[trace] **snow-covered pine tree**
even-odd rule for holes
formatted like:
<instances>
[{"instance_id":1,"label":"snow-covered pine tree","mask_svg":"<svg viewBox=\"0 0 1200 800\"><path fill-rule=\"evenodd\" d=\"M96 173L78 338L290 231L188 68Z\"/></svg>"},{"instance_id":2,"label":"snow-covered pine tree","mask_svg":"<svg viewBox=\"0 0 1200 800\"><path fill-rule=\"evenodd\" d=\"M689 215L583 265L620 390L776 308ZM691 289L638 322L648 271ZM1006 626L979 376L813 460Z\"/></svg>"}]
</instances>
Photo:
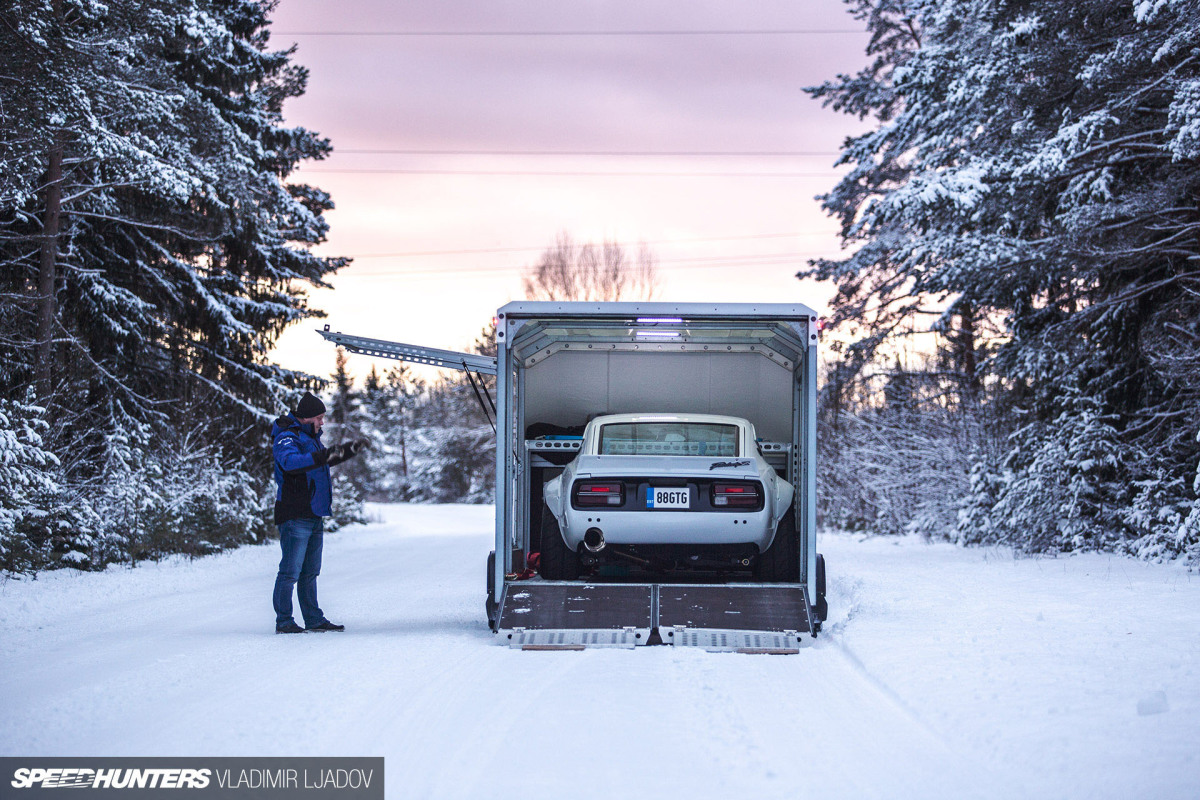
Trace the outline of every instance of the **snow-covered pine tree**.
<instances>
[{"instance_id":1,"label":"snow-covered pine tree","mask_svg":"<svg viewBox=\"0 0 1200 800\"><path fill-rule=\"evenodd\" d=\"M331 442L335 443L355 438L361 433L352 427L356 424L360 405L359 393L354 386L354 379L348 368L349 357L343 348L337 347L335 358L335 369L333 375L333 394L330 400L327 422L332 435Z\"/></svg>"},{"instance_id":2,"label":"snow-covered pine tree","mask_svg":"<svg viewBox=\"0 0 1200 800\"><path fill-rule=\"evenodd\" d=\"M332 385L333 393L330 399L323 438L327 447L364 438L368 423L360 391L355 387L353 376L349 370L349 358L344 349L339 347L336 352ZM332 532L347 524L366 521L362 504L366 494L367 467L361 455L332 468L333 496L333 514L325 529Z\"/></svg>"},{"instance_id":3,"label":"snow-covered pine tree","mask_svg":"<svg viewBox=\"0 0 1200 800\"><path fill-rule=\"evenodd\" d=\"M424 391L425 382L414 377L409 367L403 363L380 375L374 367L364 381L362 405L367 422L364 434L371 442L371 448L362 455L365 465L363 491L368 500L385 502L397 502L409 499L409 453L412 425L413 407Z\"/></svg>"},{"instance_id":4,"label":"snow-covered pine tree","mask_svg":"<svg viewBox=\"0 0 1200 800\"><path fill-rule=\"evenodd\" d=\"M495 465L495 439L490 408L486 413L481 403L487 404L489 395L494 403L495 381L493 377L456 373L429 386L414 408L413 415L415 434L410 440L410 493L413 499L434 502L459 502L490 503L494 495ZM472 348L474 352L485 355L496 355L495 326L493 322L481 330Z\"/></svg>"},{"instance_id":5,"label":"snow-covered pine tree","mask_svg":"<svg viewBox=\"0 0 1200 800\"><path fill-rule=\"evenodd\" d=\"M327 227L321 216L330 201L321 191L284 181L302 159L323 157L329 144L305 129L282 125L282 101L303 91L305 71L290 63L290 52L266 50L268 3L191 1L90 3L65 1L60 16L45 2L18 3L17 25L4 27L4 52L27 52L32 62L44 53L63 68L44 77L49 89L33 116L45 141L64 141L63 232L58 242L57 307L59 338L67 339L55 356L62 378L76 359L97 362L89 372L102 389L137 407L164 388L177 395L209 388L231 406L245 407L248 399L266 405L285 391L287 374L265 363L264 350L285 325L310 313L293 288L295 280L316 283L343 261L317 257L295 244L320 242ZM39 236L39 183L44 165L20 184L27 189L12 196L5 241L18 245L4 254L14 268L5 274L28 292L33 264L19 246ZM23 74L11 76L24 90L8 89L21 97L44 89Z\"/></svg>"},{"instance_id":6,"label":"snow-covered pine tree","mask_svg":"<svg viewBox=\"0 0 1200 800\"><path fill-rule=\"evenodd\" d=\"M852 12L871 32L871 66L809 90L838 110L878 121L875 129L847 141L840 162L852 169L822 201L841 220L844 241L857 249L847 259L818 261L800 275L837 281L834 320L853 341L848 363L864 369L904 325L928 312L940 320L929 328L946 331L1003 321L1002 339L994 357L980 366L1006 404L995 413L1020 422L1002 464L993 463L979 474L1006 475L1002 485L980 479L992 495L990 535L1034 550L1124 546L1155 556L1200 555L1196 489L1189 484L1200 456L1200 269L1200 5L1182 0L1089 0L1077 3L958 0L847 0ZM963 520L978 519L982 498L973 498ZM959 531L960 539L978 540L972 531Z\"/></svg>"},{"instance_id":7,"label":"snow-covered pine tree","mask_svg":"<svg viewBox=\"0 0 1200 800\"><path fill-rule=\"evenodd\" d=\"M50 543L47 537L35 535L47 528L45 517L52 500L60 495L61 489L57 481L58 458L45 448L43 438L48 425L43 418L43 409L33 405L30 397L21 402L0 398L0 571L22 573L36 568L49 558Z\"/></svg>"},{"instance_id":8,"label":"snow-covered pine tree","mask_svg":"<svg viewBox=\"0 0 1200 800\"><path fill-rule=\"evenodd\" d=\"M125 417L153 426L148 448L168 448L172 431L202 422L222 465L251 458L258 481L269 462L261 426L313 379L269 364L265 354L285 325L317 313L308 307L302 285L316 285L346 261L315 256L306 246L322 241L328 228L322 213L333 205L324 191L288 179L301 160L324 157L331 145L308 130L283 124L282 104L303 92L307 75L288 51L269 49L268 16L273 4L254 0L13 0L0 29L0 235L0 302L10 324L1 347L0 392L11 399L35 382L54 422L46 437L51 451L72 454L62 478L67 484L86 484L107 473L109 432Z\"/></svg>"},{"instance_id":9,"label":"snow-covered pine tree","mask_svg":"<svg viewBox=\"0 0 1200 800\"><path fill-rule=\"evenodd\" d=\"M361 426L358 434L370 442L370 448L358 457L362 464L359 486L365 499L378 500L377 488L381 478L376 468L375 460L371 456L382 444L379 426L379 412L384 403L385 391L383 381L374 363L364 380L360 396Z\"/></svg>"}]
</instances>

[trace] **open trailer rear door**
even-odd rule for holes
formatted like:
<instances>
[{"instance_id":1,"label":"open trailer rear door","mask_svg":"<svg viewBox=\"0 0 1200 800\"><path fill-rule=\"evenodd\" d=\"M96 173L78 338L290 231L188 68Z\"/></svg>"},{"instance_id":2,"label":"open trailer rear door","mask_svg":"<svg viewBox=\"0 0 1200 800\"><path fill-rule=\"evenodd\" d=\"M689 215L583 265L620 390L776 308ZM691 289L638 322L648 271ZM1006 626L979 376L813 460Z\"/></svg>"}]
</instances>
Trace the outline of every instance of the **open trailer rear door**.
<instances>
[{"instance_id":1,"label":"open trailer rear door","mask_svg":"<svg viewBox=\"0 0 1200 800\"><path fill-rule=\"evenodd\" d=\"M497 374L497 358L475 354L465 353L409 344L375 339L330 331L327 324L324 329L317 332L325 339L354 353L444 368L493 376Z\"/></svg>"}]
</instances>

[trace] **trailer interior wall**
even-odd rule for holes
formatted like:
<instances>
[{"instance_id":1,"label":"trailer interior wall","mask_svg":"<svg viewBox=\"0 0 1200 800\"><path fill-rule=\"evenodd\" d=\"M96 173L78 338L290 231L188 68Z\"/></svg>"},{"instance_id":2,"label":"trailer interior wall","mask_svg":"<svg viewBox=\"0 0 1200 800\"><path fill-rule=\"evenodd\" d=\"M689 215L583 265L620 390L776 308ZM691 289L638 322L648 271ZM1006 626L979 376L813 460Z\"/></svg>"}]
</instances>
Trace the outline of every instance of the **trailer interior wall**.
<instances>
[{"instance_id":1,"label":"trailer interior wall","mask_svg":"<svg viewBox=\"0 0 1200 800\"><path fill-rule=\"evenodd\" d=\"M581 426L596 415L618 413L709 413L747 418L755 425L758 436L769 441L790 442L793 436L792 373L759 353L709 353L697 352L663 353L585 352L560 352L527 368L524 380L524 424L543 422L565 427Z\"/></svg>"}]
</instances>

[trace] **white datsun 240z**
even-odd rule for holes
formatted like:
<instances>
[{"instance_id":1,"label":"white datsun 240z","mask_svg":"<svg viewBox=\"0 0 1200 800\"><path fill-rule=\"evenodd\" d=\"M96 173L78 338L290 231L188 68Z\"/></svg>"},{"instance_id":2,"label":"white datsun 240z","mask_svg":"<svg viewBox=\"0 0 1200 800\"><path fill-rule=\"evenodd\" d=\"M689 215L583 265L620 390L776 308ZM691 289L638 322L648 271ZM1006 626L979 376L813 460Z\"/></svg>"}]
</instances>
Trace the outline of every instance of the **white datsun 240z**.
<instances>
[{"instance_id":1,"label":"white datsun 240z","mask_svg":"<svg viewBox=\"0 0 1200 800\"><path fill-rule=\"evenodd\" d=\"M547 580L577 579L582 572L611 562L658 572L690 570L725 571L751 568L758 580L794 581L799 579L799 559L792 502L794 490L759 453L754 426L738 417L701 414L621 414L596 417L585 426L580 452L557 477L545 484L539 572Z\"/></svg>"}]
</instances>

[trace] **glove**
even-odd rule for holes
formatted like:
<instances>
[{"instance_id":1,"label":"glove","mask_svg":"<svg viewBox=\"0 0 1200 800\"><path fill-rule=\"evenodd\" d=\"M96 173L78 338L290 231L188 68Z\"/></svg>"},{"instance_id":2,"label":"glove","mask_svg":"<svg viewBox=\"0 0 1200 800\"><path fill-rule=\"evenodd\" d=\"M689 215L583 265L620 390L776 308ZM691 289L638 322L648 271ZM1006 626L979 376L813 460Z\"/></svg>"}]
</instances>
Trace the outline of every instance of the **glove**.
<instances>
[{"instance_id":1,"label":"glove","mask_svg":"<svg viewBox=\"0 0 1200 800\"><path fill-rule=\"evenodd\" d=\"M359 439L351 442L341 443L327 449L326 465L333 466L341 463L357 455L369 446L368 440L364 439Z\"/></svg>"}]
</instances>

